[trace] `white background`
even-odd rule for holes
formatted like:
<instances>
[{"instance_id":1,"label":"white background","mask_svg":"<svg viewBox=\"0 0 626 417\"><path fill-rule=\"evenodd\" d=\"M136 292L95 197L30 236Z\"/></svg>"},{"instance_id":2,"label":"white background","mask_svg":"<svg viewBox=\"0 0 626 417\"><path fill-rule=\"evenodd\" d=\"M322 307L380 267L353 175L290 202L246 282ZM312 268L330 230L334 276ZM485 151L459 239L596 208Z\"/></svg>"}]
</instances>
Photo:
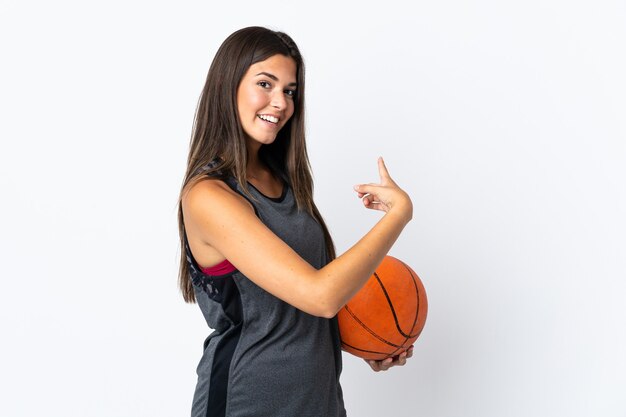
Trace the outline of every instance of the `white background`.
<instances>
[{"instance_id":1,"label":"white background","mask_svg":"<svg viewBox=\"0 0 626 417\"><path fill-rule=\"evenodd\" d=\"M341 252L358 240L381 215L362 208L351 188L355 183L377 181L376 156L383 155L394 178L413 196L415 217L390 253L410 264L426 285L430 305L428 321L407 366L374 374L364 362L345 354L342 382L350 416L534 416L626 416L626 249L626 121L626 4L622 1L537 0L509 2L491 0L408 2L192 2L0 2L0 199L0 331L0 416L188 416L203 341L209 331L197 306L184 304L176 284L179 250L176 217L177 197L184 172L194 110L215 50L230 33L244 26L261 25L289 33L299 45L307 64L307 112L308 144L316 182L316 199Z\"/></svg>"}]
</instances>

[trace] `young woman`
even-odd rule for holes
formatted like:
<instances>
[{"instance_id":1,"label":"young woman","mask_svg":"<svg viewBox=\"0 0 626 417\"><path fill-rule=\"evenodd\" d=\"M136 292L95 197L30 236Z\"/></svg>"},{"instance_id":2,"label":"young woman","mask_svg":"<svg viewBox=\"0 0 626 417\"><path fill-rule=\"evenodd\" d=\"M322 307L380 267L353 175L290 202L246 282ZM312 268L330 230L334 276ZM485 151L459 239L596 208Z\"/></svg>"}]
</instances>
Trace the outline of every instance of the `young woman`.
<instances>
[{"instance_id":1,"label":"young woman","mask_svg":"<svg viewBox=\"0 0 626 417\"><path fill-rule=\"evenodd\" d=\"M391 179L382 160L378 161L380 183L355 185L356 194L367 208L384 211L384 215L374 227L345 253L336 258L331 237L312 199L313 187L305 143L304 114L305 77L303 61L296 44L286 34L259 27L249 27L233 33L220 47L210 68L195 117L187 169L180 196L179 223L182 251L179 281L185 301L198 303L212 332L204 343L204 353L197 368L198 378L192 408L192 416L344 416L345 412L339 380L342 364L336 314L370 277L412 216L412 200ZM376 371L403 364L412 353L410 349L397 357L368 363Z\"/></svg>"}]
</instances>

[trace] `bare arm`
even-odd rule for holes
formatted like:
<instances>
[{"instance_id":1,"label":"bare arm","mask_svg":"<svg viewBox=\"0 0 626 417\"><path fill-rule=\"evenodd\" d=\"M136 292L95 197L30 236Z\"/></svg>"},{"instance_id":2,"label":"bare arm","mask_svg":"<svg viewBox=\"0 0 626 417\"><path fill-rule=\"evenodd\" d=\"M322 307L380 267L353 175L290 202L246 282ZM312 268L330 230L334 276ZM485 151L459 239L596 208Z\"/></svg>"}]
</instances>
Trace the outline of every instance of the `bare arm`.
<instances>
[{"instance_id":1,"label":"bare arm","mask_svg":"<svg viewBox=\"0 0 626 417\"><path fill-rule=\"evenodd\" d=\"M205 242L217 250L250 279L270 293L301 310L316 316L333 317L364 284L380 263L412 216L412 204L408 195L397 186L389 176L383 161L379 159L380 184L364 184L354 188L367 208L382 210L385 214L370 231L346 252L319 270L315 269L279 238L257 218L249 204L218 181L204 181L196 185L183 196L183 210L187 227L193 227Z\"/></svg>"}]
</instances>

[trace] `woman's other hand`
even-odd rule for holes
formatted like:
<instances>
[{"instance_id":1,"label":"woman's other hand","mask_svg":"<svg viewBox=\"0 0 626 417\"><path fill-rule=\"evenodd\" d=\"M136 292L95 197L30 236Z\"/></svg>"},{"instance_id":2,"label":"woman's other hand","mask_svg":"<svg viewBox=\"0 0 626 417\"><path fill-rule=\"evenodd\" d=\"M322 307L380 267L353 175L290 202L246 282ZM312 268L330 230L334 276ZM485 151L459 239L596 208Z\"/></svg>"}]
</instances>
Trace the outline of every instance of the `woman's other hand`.
<instances>
[{"instance_id":1,"label":"woman's other hand","mask_svg":"<svg viewBox=\"0 0 626 417\"><path fill-rule=\"evenodd\" d=\"M366 208L384 211L388 213L393 211L404 216L407 222L412 218L413 207L410 197L393 180L390 176L385 165L382 157L378 157L378 167L380 178L380 183L376 184L372 183L355 185L354 189Z\"/></svg>"},{"instance_id":2,"label":"woman's other hand","mask_svg":"<svg viewBox=\"0 0 626 417\"><path fill-rule=\"evenodd\" d=\"M373 371L377 372L381 371L385 371L395 366L405 366L407 359L411 358L413 354L413 344L408 350L396 356L379 361L375 360L370 360L364 359L369 364Z\"/></svg>"}]
</instances>

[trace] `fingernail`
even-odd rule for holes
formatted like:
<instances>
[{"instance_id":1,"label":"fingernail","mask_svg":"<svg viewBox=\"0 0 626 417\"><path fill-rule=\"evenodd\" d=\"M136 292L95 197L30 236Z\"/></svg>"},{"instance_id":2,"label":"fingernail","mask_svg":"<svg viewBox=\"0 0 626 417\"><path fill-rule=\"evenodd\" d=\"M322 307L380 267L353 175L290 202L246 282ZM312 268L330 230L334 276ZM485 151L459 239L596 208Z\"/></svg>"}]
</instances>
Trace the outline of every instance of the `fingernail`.
<instances>
[{"instance_id":1,"label":"fingernail","mask_svg":"<svg viewBox=\"0 0 626 417\"><path fill-rule=\"evenodd\" d=\"M354 185L353 189L357 191L358 191L359 187L359 185Z\"/></svg>"}]
</instances>

